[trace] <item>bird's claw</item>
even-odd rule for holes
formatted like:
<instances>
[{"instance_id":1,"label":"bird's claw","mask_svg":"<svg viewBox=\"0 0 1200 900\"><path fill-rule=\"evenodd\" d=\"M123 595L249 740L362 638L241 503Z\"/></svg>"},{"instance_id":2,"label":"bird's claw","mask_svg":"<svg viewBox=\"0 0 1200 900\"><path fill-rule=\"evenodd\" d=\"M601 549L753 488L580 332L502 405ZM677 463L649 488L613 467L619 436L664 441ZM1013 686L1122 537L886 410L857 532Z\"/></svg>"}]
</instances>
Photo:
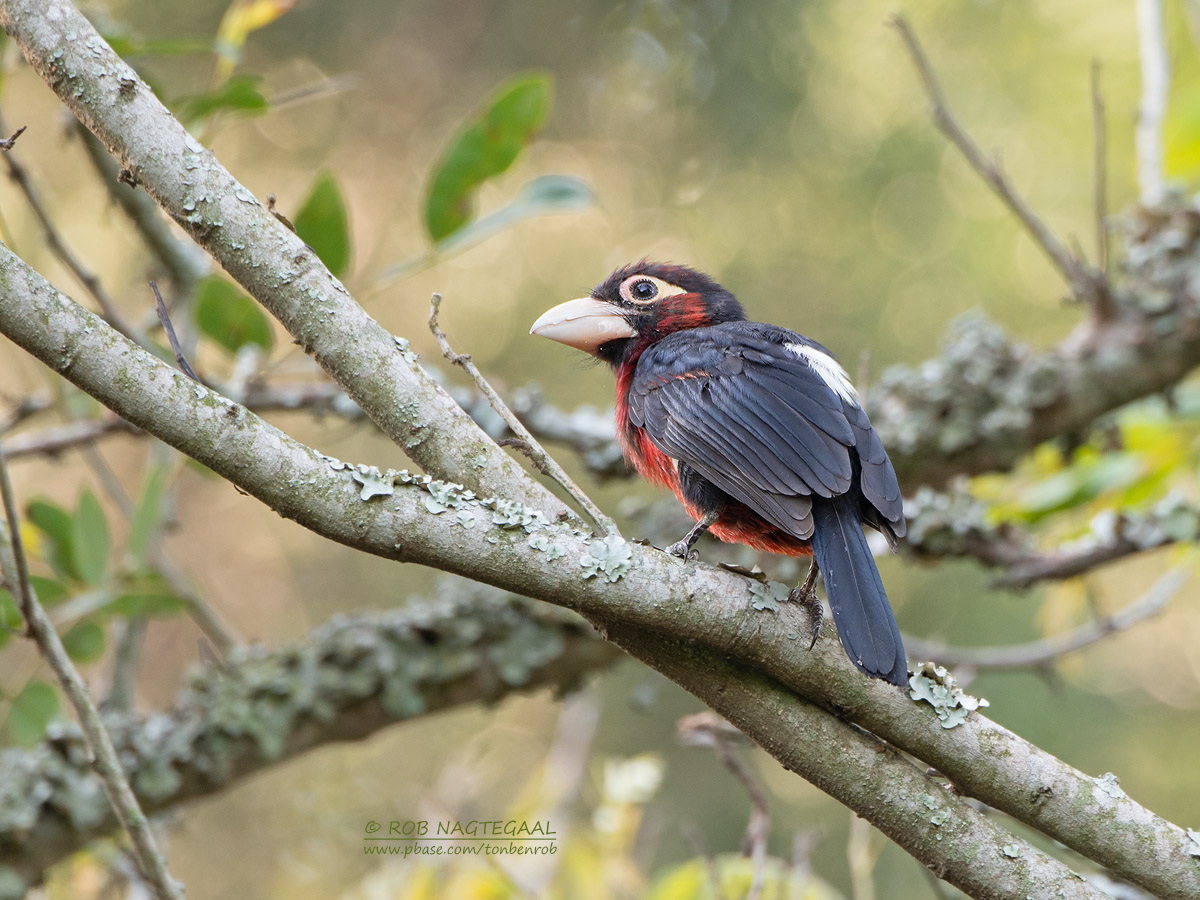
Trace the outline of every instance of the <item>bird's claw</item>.
<instances>
[{"instance_id":1,"label":"bird's claw","mask_svg":"<svg viewBox=\"0 0 1200 900\"><path fill-rule=\"evenodd\" d=\"M692 550L686 541L681 540L672 544L667 548L667 552L673 556L688 561L698 559L698 551Z\"/></svg>"},{"instance_id":2,"label":"bird's claw","mask_svg":"<svg viewBox=\"0 0 1200 900\"><path fill-rule=\"evenodd\" d=\"M823 623L824 615L823 608L814 588L811 583L806 582L806 584L792 589L789 594L789 601L798 603L804 607L809 614L812 622L812 639L808 650L812 650L820 635Z\"/></svg>"}]
</instances>

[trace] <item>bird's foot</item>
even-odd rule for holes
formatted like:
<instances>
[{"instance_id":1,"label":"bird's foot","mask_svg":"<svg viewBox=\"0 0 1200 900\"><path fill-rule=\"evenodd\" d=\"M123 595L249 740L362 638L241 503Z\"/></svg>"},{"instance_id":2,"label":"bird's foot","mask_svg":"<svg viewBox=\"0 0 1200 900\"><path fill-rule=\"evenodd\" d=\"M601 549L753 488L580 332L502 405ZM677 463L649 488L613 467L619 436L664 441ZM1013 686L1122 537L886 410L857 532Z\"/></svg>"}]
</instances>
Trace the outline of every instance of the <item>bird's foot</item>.
<instances>
[{"instance_id":1,"label":"bird's foot","mask_svg":"<svg viewBox=\"0 0 1200 900\"><path fill-rule=\"evenodd\" d=\"M692 549L691 541L684 539L671 544L667 549L667 552L676 557L688 561L698 559L698 551Z\"/></svg>"},{"instance_id":2,"label":"bird's foot","mask_svg":"<svg viewBox=\"0 0 1200 900\"><path fill-rule=\"evenodd\" d=\"M813 648L820 635L823 623L824 615L822 604L816 593L815 588L809 580L805 584L792 589L788 596L789 601L801 604L809 614L812 624L812 638L809 649Z\"/></svg>"}]
</instances>

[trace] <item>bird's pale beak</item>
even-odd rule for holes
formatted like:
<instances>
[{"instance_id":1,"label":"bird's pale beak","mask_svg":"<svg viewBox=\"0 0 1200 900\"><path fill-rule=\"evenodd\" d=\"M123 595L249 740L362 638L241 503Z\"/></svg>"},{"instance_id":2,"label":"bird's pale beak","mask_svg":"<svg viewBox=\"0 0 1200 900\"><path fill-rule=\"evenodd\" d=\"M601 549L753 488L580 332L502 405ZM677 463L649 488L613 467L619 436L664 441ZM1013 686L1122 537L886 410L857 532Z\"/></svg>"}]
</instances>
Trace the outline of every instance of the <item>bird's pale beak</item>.
<instances>
[{"instance_id":1,"label":"bird's pale beak","mask_svg":"<svg viewBox=\"0 0 1200 900\"><path fill-rule=\"evenodd\" d=\"M635 337L637 333L615 305L590 297L567 301L548 310L537 319L530 330L530 334L541 336L590 353L609 341Z\"/></svg>"}]
</instances>

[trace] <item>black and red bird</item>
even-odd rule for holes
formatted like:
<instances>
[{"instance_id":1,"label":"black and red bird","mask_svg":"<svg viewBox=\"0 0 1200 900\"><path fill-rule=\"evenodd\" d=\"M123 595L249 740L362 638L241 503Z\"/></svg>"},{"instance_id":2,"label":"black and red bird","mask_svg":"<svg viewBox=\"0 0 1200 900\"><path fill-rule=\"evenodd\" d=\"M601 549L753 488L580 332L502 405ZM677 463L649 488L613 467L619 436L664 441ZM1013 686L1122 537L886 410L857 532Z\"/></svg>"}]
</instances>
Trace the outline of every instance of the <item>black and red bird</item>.
<instances>
[{"instance_id":1,"label":"black and red bird","mask_svg":"<svg viewBox=\"0 0 1200 900\"><path fill-rule=\"evenodd\" d=\"M893 547L905 531L902 501L895 471L844 370L824 346L785 328L749 321L736 298L706 275L686 267L643 262L616 270L588 296L552 307L535 322L530 332L588 352L611 365L617 378L617 431L628 460L644 478L672 489L697 525L669 551L686 559L705 530L724 541L742 543L764 552L816 558L805 583L792 596L812 602L812 579L819 568L842 643L851 660L866 673L898 685L907 683L907 662L898 629L861 525L878 529Z\"/></svg>"}]
</instances>

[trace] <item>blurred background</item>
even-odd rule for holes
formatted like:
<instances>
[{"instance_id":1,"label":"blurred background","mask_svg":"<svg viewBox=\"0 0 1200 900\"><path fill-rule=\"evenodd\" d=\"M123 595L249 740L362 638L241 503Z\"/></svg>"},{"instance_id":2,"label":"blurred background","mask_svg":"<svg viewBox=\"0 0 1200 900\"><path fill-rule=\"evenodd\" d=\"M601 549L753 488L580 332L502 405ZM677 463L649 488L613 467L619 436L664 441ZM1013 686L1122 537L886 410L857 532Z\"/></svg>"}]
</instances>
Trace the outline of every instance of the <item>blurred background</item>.
<instances>
[{"instance_id":1,"label":"blurred background","mask_svg":"<svg viewBox=\"0 0 1200 900\"><path fill-rule=\"evenodd\" d=\"M528 325L549 305L587 292L616 266L645 256L704 268L739 296L753 317L794 328L829 346L862 385L892 364L916 365L937 351L949 321L978 308L1037 348L1061 339L1081 316L1038 249L932 126L925 96L888 18L895 2L487 0L302 0L245 35L239 58L222 63L210 52L229 0L112 0L83 7L104 33L127 40L127 56L176 111L242 74L264 100L194 115L193 128L243 184L293 217L325 172L343 201L350 240L342 280L373 316L436 367L446 369L425 325L431 291L443 293L442 324L456 350L469 353L502 392L535 383L557 405L611 407L612 376L564 347L527 337ZM674 723L700 705L659 677L627 661L597 675L570 701L541 692L397 726L360 743L321 749L171 815L171 866L194 900L232 896L324 898L519 896L524 866L382 862L359 851L365 820L498 817L555 803L578 897L699 896L705 878L696 856L737 852L750 808L746 793L710 751L681 745ZM1135 200L1132 139L1140 79L1132 0L913 0L906 8L964 124L1053 228L1094 258L1091 67L1098 60L1108 116L1108 202L1118 212ZM979 674L969 690L990 700L994 719L1087 773L1115 772L1133 798L1182 825L1200 825L1200 605L1194 580L1161 616L1041 670ZM189 468L175 482L176 517L166 548L238 634L269 644L300 636L338 611L392 606L451 587L433 572L387 563L317 539L211 475ZM1180 552L1171 548L1028 592L995 591L978 565L882 558L881 571L905 633L961 645L1017 643L1060 631L1139 596ZM479 213L503 208L530 179L552 172L578 177L591 188L593 204L527 219L457 253L434 259L421 215L432 171L455 134L510 78L532 71L549 76L554 98L545 126L508 171L482 185ZM1 109L6 127L31 126L16 147L62 232L134 323L148 315L154 262L93 171L56 98L6 44ZM872 870L879 897L927 896L935 892L921 866L761 752L742 752L769 795L772 855L802 859L823 881L811 896L869 896L863 877ZM1200 89L1192 3L1167 3L1174 83L1166 129L1169 174L1189 190L1200 170ZM166 708L201 655L196 627L180 616L153 619L136 694L141 709ZM97 493L117 545L126 529L86 466L71 454L14 461L18 494L75 509L83 489ZM403 468L403 454L367 425L281 412L268 417L301 440L339 459ZM625 479L597 483L566 450L559 457L631 538L647 534L655 516L682 534L685 519L652 506L658 495ZM9 182L0 184L4 242L77 300L86 295L46 247L28 206ZM1195 494L1195 421L1172 419L1170 471L1134 492L1147 503L1172 488ZM3 399L70 390L7 343L0 347ZM145 440L119 436L102 444L105 462L131 495L137 495L151 450ZM27 647L0 651L0 679L10 700L41 670ZM277 327L265 363L272 372L317 379L316 369ZM50 896L88 896L93 862L81 857L59 868ZM234 358L215 342L200 341L192 361L202 372L229 373ZM1075 511L1085 517L1128 494L1101 490ZM112 662L106 643L86 669L100 680ZM754 560L704 541L704 559ZM982 482L981 495L1018 494L1021 484ZM803 574L764 559L779 578ZM1137 414L1157 421L1152 402Z\"/></svg>"}]
</instances>

